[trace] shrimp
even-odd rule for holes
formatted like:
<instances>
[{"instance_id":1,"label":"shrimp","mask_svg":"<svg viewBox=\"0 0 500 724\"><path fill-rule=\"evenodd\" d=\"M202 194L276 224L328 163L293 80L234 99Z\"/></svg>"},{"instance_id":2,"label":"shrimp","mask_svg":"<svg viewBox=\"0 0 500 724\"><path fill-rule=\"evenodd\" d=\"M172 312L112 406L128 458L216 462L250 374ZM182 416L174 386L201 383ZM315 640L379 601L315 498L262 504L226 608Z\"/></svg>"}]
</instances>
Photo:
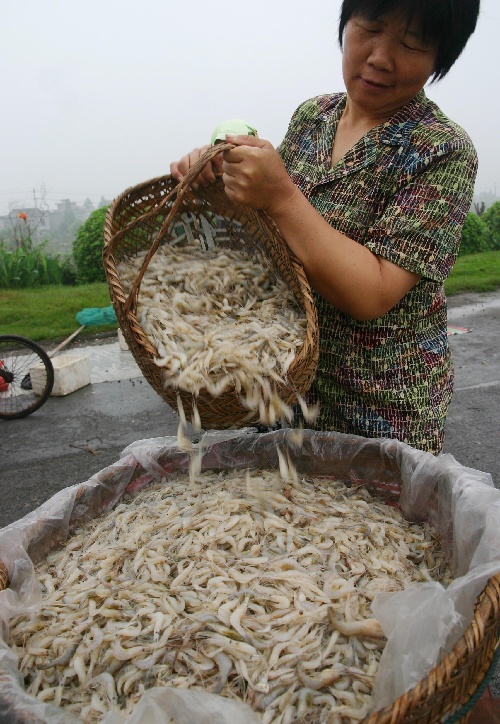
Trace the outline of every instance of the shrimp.
<instances>
[{"instance_id":1,"label":"shrimp","mask_svg":"<svg viewBox=\"0 0 500 724\"><path fill-rule=\"evenodd\" d=\"M407 523L397 510L371 499L369 492L319 478L290 477L291 460L286 449L277 454L274 469L198 470L195 477L179 472L142 490L100 518L78 525L64 549L55 551L35 568L40 580L47 581L39 610L13 619L9 637L29 693L63 708L75 716L92 720L110 710L130 715L142 691L152 686L195 687L233 699L244 699L266 721L291 721L303 713L353 724L363 718L386 641L381 628L371 613L370 605L376 590L400 590L423 576L422 559L411 552L425 549L430 561L443 561L438 542L426 527ZM199 455L195 444L185 457ZM404 545L409 551L403 564Z\"/></svg>"}]
</instances>

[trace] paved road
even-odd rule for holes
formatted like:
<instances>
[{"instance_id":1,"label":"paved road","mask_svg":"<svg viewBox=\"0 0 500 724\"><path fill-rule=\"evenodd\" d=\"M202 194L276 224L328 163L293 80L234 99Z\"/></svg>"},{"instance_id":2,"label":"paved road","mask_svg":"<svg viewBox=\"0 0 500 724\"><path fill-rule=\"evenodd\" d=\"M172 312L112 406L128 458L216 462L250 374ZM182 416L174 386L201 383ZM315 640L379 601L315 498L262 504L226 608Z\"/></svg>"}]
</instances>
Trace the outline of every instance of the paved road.
<instances>
[{"instance_id":1,"label":"paved road","mask_svg":"<svg viewBox=\"0 0 500 724\"><path fill-rule=\"evenodd\" d=\"M142 377L126 377L122 379L92 384L64 397L53 397L38 411L25 419L0 422L1 437L0 448L0 527L17 519L40 504L59 489L88 479L92 474L117 461L124 447L137 440L176 434L177 420L175 415ZM498 343L500 326L500 293L462 296L450 298L449 324L471 330L450 337L455 363L455 393L449 414L444 451L453 455L461 464L491 473L496 486L500 488L500 352ZM113 361L106 359L105 370L112 379L120 376L111 367ZM124 365L124 375L134 374L133 365Z\"/></svg>"},{"instance_id":2,"label":"paved road","mask_svg":"<svg viewBox=\"0 0 500 724\"><path fill-rule=\"evenodd\" d=\"M455 390L447 421L444 451L453 454L461 464L491 473L496 487L500 487L500 293L480 295L462 295L449 299L449 323L470 329L467 333L450 337L455 365Z\"/></svg>"}]
</instances>

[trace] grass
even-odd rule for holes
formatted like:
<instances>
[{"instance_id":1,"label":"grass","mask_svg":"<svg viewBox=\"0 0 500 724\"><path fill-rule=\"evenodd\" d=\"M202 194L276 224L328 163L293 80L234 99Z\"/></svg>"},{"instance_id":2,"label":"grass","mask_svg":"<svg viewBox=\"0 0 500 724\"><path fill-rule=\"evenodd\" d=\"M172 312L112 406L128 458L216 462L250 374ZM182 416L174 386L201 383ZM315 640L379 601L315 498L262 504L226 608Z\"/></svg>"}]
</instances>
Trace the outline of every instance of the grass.
<instances>
[{"instance_id":1,"label":"grass","mask_svg":"<svg viewBox=\"0 0 500 724\"><path fill-rule=\"evenodd\" d=\"M500 288L500 251L490 251L464 256L458 258L450 276L445 283L445 289L448 296L464 292L486 292L493 291Z\"/></svg>"},{"instance_id":2,"label":"grass","mask_svg":"<svg viewBox=\"0 0 500 724\"><path fill-rule=\"evenodd\" d=\"M75 317L76 313L85 308L101 308L111 305L107 283L95 283L78 286L46 286L32 289L0 290L0 334L17 334L35 340L62 340L78 329L79 325ZM90 325L80 332L80 338L104 331L116 329L116 325L96 326Z\"/></svg>"},{"instance_id":3,"label":"grass","mask_svg":"<svg viewBox=\"0 0 500 724\"><path fill-rule=\"evenodd\" d=\"M110 300L107 283L98 283L73 287L59 286L50 286L33 289L9 290L0 290L0 334L10 333L25 336L33 340L51 340L55 342L63 340L79 328L75 315L84 308L99 308L109 306ZM445 287L448 296L464 292L486 292L500 289L500 251L492 251L462 257L458 259ZM80 333L79 338L105 331L112 331L118 325L88 326Z\"/></svg>"}]
</instances>

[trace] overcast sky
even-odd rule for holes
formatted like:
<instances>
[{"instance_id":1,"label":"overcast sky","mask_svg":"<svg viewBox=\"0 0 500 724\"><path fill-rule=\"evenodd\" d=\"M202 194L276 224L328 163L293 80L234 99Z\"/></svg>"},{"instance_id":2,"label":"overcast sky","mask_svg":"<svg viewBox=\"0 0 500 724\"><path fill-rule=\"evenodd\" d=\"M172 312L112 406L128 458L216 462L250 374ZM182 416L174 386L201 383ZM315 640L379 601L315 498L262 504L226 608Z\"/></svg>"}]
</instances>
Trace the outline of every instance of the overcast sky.
<instances>
[{"instance_id":1,"label":"overcast sky","mask_svg":"<svg viewBox=\"0 0 500 724\"><path fill-rule=\"evenodd\" d=\"M0 214L8 213L9 206L29 206L43 195L51 207L65 197L81 203L88 197L95 203L103 196L111 200L127 188L168 172L169 163L194 147L207 143L216 124L228 118L242 117L257 128L259 135L277 145L285 132L291 115L300 102L317 94L344 90L341 72L341 56L336 37L340 0L83 0L0 0ZM476 192L493 191L500 197L500 0L483 0L478 27L461 57L444 80L427 88L427 94L468 131L479 153L479 167Z\"/></svg>"}]
</instances>

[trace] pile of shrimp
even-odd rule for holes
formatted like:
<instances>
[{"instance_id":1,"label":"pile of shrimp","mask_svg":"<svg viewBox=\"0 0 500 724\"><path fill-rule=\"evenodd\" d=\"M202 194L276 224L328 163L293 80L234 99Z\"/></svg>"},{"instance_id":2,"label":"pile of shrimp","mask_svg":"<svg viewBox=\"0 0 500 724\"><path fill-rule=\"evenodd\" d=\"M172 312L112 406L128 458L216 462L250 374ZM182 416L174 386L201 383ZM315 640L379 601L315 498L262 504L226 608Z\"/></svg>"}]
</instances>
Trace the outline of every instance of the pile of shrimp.
<instances>
[{"instance_id":1,"label":"pile of shrimp","mask_svg":"<svg viewBox=\"0 0 500 724\"><path fill-rule=\"evenodd\" d=\"M213 246L208 248L198 238L182 245L166 244L158 250L151 260L142 280L138 295L137 316L142 328L159 353L154 362L164 370L163 385L195 394L205 389L216 398L228 389L235 389L244 407L249 410L249 419L254 419L258 410L260 423L271 426L281 419L292 420L293 411L276 393L277 386L286 381L288 370L305 339L306 317L285 282L275 274L264 257L252 258L244 248L238 250ZM130 291L146 252L116 266L125 293ZM193 422L197 427L196 409Z\"/></svg>"},{"instance_id":2,"label":"pile of shrimp","mask_svg":"<svg viewBox=\"0 0 500 724\"><path fill-rule=\"evenodd\" d=\"M207 691L249 704L262 722L327 721L336 724L357 723L367 715L373 682L386 639L369 609L376 591L395 591L431 577L444 581L449 576L439 544L427 526L407 522L396 508L382 503L361 486L348 486L331 479L284 476L282 470L206 471L193 477L182 473L140 491L104 516L76 529L64 548L53 553L35 570L44 592L38 611L19 616L11 625L10 645L20 658L20 669L29 694L61 707L88 722L98 721L110 710L129 715L145 690L166 685Z\"/></svg>"}]
</instances>

